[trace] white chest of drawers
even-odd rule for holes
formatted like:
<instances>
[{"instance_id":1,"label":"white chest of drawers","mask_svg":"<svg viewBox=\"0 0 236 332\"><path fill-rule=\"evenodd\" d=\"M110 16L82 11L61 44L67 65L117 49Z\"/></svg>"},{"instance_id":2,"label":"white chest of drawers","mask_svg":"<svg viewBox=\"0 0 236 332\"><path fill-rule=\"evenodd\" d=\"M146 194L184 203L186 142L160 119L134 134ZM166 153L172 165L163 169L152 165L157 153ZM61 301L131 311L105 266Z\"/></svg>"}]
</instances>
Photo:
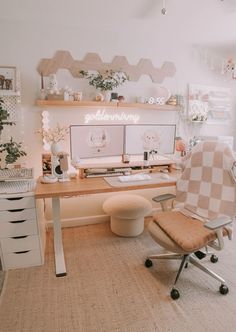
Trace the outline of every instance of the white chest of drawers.
<instances>
[{"instance_id":1,"label":"white chest of drawers","mask_svg":"<svg viewBox=\"0 0 236 332\"><path fill-rule=\"evenodd\" d=\"M44 258L45 236L44 225L42 219L42 202L37 201L37 207L33 192L29 192L21 194L14 194L0 195L0 253L3 270L41 265L44 263Z\"/></svg>"}]
</instances>

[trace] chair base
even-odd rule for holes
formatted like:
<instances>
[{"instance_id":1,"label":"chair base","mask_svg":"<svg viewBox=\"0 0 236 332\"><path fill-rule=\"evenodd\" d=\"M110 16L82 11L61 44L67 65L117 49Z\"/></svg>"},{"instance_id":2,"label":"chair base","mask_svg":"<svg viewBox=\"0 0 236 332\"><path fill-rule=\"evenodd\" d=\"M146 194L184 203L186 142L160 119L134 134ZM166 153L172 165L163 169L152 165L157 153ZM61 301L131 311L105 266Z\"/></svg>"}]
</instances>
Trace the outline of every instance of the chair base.
<instances>
[{"instance_id":1,"label":"chair base","mask_svg":"<svg viewBox=\"0 0 236 332\"><path fill-rule=\"evenodd\" d=\"M195 266L215 279L221 283L220 287L219 289L220 293L224 295L228 293L228 288L224 279L211 270L207 268L202 264L195 258L193 253L189 254L183 254L171 253L167 253L165 254L151 255L147 257L146 261L145 262L145 266L149 268L150 267L152 266L152 259L174 259L181 260L181 263L178 271L173 285L170 293L171 297L175 300L179 298L180 295L178 290L175 287L180 276L184 268L185 267L186 267L188 263L192 263Z\"/></svg>"}]
</instances>

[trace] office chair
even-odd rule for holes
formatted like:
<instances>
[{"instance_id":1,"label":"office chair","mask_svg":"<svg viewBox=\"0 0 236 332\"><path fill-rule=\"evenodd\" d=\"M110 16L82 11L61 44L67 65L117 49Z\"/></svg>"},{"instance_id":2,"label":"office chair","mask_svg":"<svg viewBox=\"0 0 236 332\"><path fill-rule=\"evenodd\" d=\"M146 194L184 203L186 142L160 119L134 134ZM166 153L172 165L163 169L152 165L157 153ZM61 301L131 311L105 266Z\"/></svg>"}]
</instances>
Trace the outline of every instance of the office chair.
<instances>
[{"instance_id":1,"label":"office chair","mask_svg":"<svg viewBox=\"0 0 236 332\"><path fill-rule=\"evenodd\" d=\"M229 290L224 279L223 279L199 262L198 254L204 248L209 246L217 250L222 250L224 247L224 237L227 236L231 240L232 230L232 223L236 214L236 188L235 179L231 174L231 170L234 164L234 156L231 150L227 144L214 141L209 142L205 141L197 144L187 156L182 174L176 185L176 199L180 207L168 211L164 205L163 211L155 214L152 221L148 224L148 230L152 238L161 246L172 253L168 253L148 256L145 262L145 266L149 268L153 265L152 259L180 259L181 263L172 288L170 294L171 298L175 300L179 298L180 294L176 286L178 280L183 269L191 263L214 278L221 283L219 290L221 294L227 294ZM165 197L162 195L153 199L159 202L165 201ZM166 199L172 199L175 197L166 195Z\"/></svg>"}]
</instances>

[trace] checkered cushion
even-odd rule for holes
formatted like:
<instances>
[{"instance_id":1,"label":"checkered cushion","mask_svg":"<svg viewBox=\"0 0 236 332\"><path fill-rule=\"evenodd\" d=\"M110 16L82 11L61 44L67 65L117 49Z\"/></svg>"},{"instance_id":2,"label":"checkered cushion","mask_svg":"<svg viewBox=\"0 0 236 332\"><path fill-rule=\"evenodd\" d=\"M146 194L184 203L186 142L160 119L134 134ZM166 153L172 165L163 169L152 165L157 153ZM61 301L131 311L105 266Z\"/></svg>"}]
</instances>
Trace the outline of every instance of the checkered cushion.
<instances>
[{"instance_id":1,"label":"checkered cushion","mask_svg":"<svg viewBox=\"0 0 236 332\"><path fill-rule=\"evenodd\" d=\"M185 161L185 167L181 178L177 183L177 201L184 203L184 209L185 209L203 218L212 219L221 215L236 216L236 185L232 180L229 171L234 161L233 153L227 144L214 141L210 142L201 142L195 146Z\"/></svg>"}]
</instances>

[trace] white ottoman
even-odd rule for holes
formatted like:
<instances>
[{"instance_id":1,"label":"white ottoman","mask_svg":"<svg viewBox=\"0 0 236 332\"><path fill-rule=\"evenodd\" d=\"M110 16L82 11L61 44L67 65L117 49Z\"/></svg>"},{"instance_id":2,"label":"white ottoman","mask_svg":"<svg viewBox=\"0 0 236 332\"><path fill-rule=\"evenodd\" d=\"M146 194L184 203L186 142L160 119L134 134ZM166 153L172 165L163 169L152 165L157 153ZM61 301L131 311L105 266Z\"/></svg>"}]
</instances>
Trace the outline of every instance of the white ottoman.
<instances>
[{"instance_id":1,"label":"white ottoman","mask_svg":"<svg viewBox=\"0 0 236 332\"><path fill-rule=\"evenodd\" d=\"M137 236L143 232L144 228L144 217L150 213L152 209L151 203L146 199L141 196L133 194L119 194L108 198L103 205L103 209L111 218L111 228L112 232L120 236L128 237L132 237Z\"/></svg>"}]
</instances>

